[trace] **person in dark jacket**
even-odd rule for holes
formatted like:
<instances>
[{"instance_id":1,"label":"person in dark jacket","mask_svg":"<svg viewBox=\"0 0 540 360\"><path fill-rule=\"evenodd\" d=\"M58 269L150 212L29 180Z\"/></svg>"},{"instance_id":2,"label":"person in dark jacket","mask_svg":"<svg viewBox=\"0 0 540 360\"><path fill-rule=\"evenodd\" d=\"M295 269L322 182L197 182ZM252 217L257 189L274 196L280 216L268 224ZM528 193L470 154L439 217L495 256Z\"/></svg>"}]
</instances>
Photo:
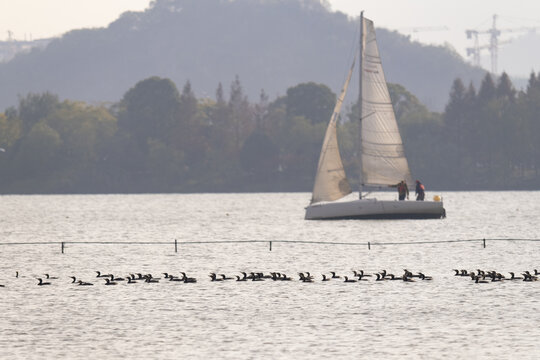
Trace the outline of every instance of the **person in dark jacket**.
<instances>
[{"instance_id":1,"label":"person in dark jacket","mask_svg":"<svg viewBox=\"0 0 540 360\"><path fill-rule=\"evenodd\" d=\"M425 193L425 188L423 184L418 180L416 180L416 188L415 192L417 197L416 198L417 201L424 201Z\"/></svg>"},{"instance_id":2,"label":"person in dark jacket","mask_svg":"<svg viewBox=\"0 0 540 360\"><path fill-rule=\"evenodd\" d=\"M395 185L388 185L391 187L396 187L398 191L399 199L400 201L405 200L405 196L408 200L409 196L409 192L408 187L405 181L403 179L401 182Z\"/></svg>"}]
</instances>

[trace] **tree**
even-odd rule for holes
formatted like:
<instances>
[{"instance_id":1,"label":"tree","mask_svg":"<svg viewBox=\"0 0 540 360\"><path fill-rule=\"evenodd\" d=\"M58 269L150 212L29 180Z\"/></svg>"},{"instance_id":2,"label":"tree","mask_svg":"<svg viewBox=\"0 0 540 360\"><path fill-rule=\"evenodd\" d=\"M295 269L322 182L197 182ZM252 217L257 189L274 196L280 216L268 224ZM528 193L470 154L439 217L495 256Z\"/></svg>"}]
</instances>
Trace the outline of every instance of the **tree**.
<instances>
[{"instance_id":1,"label":"tree","mask_svg":"<svg viewBox=\"0 0 540 360\"><path fill-rule=\"evenodd\" d=\"M307 83L303 83L287 89L286 103L287 115L289 119L299 116L303 116L314 124L327 123L331 117L336 101L336 96L326 85L311 82Z\"/></svg>"},{"instance_id":2,"label":"tree","mask_svg":"<svg viewBox=\"0 0 540 360\"><path fill-rule=\"evenodd\" d=\"M247 136L253 130L252 109L247 98L244 94L238 75L237 75L231 85L229 102L228 105L231 117L231 121L234 147L236 153L238 153L240 149L240 145Z\"/></svg>"},{"instance_id":3,"label":"tree","mask_svg":"<svg viewBox=\"0 0 540 360\"><path fill-rule=\"evenodd\" d=\"M451 183L458 184L463 180L463 162L466 151L465 146L466 129L470 120L470 108L468 101L468 95L462 80L458 78L454 80L450 93L450 98L445 110L443 118L444 124L444 136L445 142L448 146L446 157L449 165L454 171L449 174Z\"/></svg>"},{"instance_id":4,"label":"tree","mask_svg":"<svg viewBox=\"0 0 540 360\"><path fill-rule=\"evenodd\" d=\"M148 138L155 138L163 140L167 140L170 133L177 123L180 104L180 96L175 84L171 80L157 77L152 77L139 82L125 94L121 102L121 110L119 116L119 127L133 136L136 142L140 148L146 148Z\"/></svg>"},{"instance_id":5,"label":"tree","mask_svg":"<svg viewBox=\"0 0 540 360\"><path fill-rule=\"evenodd\" d=\"M481 105L485 105L497 97L497 90L491 74L487 73L483 79L480 88L478 92L478 100Z\"/></svg>"},{"instance_id":6,"label":"tree","mask_svg":"<svg viewBox=\"0 0 540 360\"><path fill-rule=\"evenodd\" d=\"M509 77L506 72L503 72L500 78L499 79L496 92L497 92L497 98L500 99L510 101L514 102L513 101L515 100L516 92Z\"/></svg>"},{"instance_id":7,"label":"tree","mask_svg":"<svg viewBox=\"0 0 540 360\"><path fill-rule=\"evenodd\" d=\"M256 123L256 130L264 132L266 127L265 120L268 114L269 97L268 96L262 88L259 98L259 102L255 106L254 110Z\"/></svg>"},{"instance_id":8,"label":"tree","mask_svg":"<svg viewBox=\"0 0 540 360\"><path fill-rule=\"evenodd\" d=\"M93 162L97 160L102 152L104 147L114 135L117 130L117 124L116 120L108 110L102 107L93 107L80 102L65 101L59 105L57 110L52 113L44 120L46 124L56 131L61 137L63 144L63 152L64 156L69 157L74 165L84 166L89 162Z\"/></svg>"},{"instance_id":9,"label":"tree","mask_svg":"<svg viewBox=\"0 0 540 360\"><path fill-rule=\"evenodd\" d=\"M25 134L36 124L42 119L46 117L54 111L59 105L59 101L58 96L48 92L37 94L31 93L24 97L19 98L19 102L18 115L22 121L23 129L22 129Z\"/></svg>"}]
</instances>

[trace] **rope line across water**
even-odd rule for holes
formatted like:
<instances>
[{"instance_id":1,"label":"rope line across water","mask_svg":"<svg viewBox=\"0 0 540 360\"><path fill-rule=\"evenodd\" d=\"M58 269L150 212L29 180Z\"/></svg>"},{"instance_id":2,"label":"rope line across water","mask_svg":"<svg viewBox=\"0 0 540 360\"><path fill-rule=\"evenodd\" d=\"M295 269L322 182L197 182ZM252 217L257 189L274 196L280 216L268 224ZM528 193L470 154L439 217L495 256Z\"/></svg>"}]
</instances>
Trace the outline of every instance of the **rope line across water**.
<instances>
[{"instance_id":1,"label":"rope line across water","mask_svg":"<svg viewBox=\"0 0 540 360\"><path fill-rule=\"evenodd\" d=\"M219 240L197 241L157 241L153 242L147 241L69 241L17 242L0 242L0 245L61 245L63 253L65 245L83 244L94 245L169 245L174 244L176 253L178 245L213 244L253 243L269 243L271 252L273 243L290 243L309 244L332 245L359 246L367 246L369 250L373 246L415 245L433 244L454 243L477 242L481 242L485 248L487 241L532 242L539 242L540 239L508 238L477 238L475 239L434 240L418 241L394 242L344 242L322 241L298 240Z\"/></svg>"}]
</instances>

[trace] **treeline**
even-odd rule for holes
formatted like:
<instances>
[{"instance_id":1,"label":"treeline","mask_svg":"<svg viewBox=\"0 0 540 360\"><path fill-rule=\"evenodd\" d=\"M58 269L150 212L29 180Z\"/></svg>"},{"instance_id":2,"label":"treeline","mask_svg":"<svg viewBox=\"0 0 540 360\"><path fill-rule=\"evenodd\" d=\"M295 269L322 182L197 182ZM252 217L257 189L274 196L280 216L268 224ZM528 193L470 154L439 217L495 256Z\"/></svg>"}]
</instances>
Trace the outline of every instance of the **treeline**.
<instances>
[{"instance_id":1,"label":"treeline","mask_svg":"<svg viewBox=\"0 0 540 360\"><path fill-rule=\"evenodd\" d=\"M139 82L125 94L119 103L108 106L87 104L68 100L60 101L58 96L50 93L30 94L20 99L17 107L10 108L0 115L0 146L6 151L0 152L0 192L5 193L87 193L241 191L304 191L310 189L322 135L336 99L335 95L327 86L313 83L301 84L287 91L287 95L270 102L263 90L257 103L248 102L238 77L231 83L227 97L221 84L217 87L215 99L197 99L188 81L180 92L170 79L152 77Z\"/></svg>"},{"instance_id":2,"label":"treeline","mask_svg":"<svg viewBox=\"0 0 540 360\"><path fill-rule=\"evenodd\" d=\"M88 193L310 191L324 133L337 96L324 84L302 83L288 89L285 95L271 101L263 90L255 103L248 100L238 76L226 90L219 83L213 99L196 97L189 81L180 92L172 81L165 78L151 77L139 82L125 93L120 102L106 106L63 100L50 93L30 94L19 99L19 104L0 114L0 192L5 193ZM540 135L540 77L532 73L526 90L517 92L505 73L498 80L486 75L478 91L456 79L451 89L449 102L443 114L431 112L401 85L388 84L413 175L422 179L429 189L539 189ZM355 160L358 110L355 103L346 112L339 125L340 146L347 171L353 182L357 172Z\"/></svg>"},{"instance_id":3,"label":"treeline","mask_svg":"<svg viewBox=\"0 0 540 360\"><path fill-rule=\"evenodd\" d=\"M523 91L517 92L505 72L496 82L489 74L485 76L478 91L471 85L467 87L458 79L454 81L450 94L450 98L443 117L443 124L446 166L448 167L447 176L450 182L447 186L451 187L453 182L457 188L472 189L540 189L539 171L540 167L540 74L535 75L534 71L530 76L527 88Z\"/></svg>"}]
</instances>

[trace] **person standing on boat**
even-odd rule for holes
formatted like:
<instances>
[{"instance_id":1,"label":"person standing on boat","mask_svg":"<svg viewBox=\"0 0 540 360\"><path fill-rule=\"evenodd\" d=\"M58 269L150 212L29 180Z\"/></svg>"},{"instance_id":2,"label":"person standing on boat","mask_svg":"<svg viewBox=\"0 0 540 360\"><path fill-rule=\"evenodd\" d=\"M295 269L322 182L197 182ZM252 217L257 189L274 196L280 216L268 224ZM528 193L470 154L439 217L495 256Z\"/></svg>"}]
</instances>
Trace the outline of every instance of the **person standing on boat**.
<instances>
[{"instance_id":1,"label":"person standing on boat","mask_svg":"<svg viewBox=\"0 0 540 360\"><path fill-rule=\"evenodd\" d=\"M399 199L400 201L405 200L405 196L408 200L409 196L409 192L408 187L405 181L403 179L401 182L395 185L389 185L389 187L396 187L398 191Z\"/></svg>"},{"instance_id":2,"label":"person standing on boat","mask_svg":"<svg viewBox=\"0 0 540 360\"><path fill-rule=\"evenodd\" d=\"M425 193L425 188L423 184L418 180L416 180L416 190L415 192L417 197L416 198L417 201L424 201Z\"/></svg>"}]
</instances>

